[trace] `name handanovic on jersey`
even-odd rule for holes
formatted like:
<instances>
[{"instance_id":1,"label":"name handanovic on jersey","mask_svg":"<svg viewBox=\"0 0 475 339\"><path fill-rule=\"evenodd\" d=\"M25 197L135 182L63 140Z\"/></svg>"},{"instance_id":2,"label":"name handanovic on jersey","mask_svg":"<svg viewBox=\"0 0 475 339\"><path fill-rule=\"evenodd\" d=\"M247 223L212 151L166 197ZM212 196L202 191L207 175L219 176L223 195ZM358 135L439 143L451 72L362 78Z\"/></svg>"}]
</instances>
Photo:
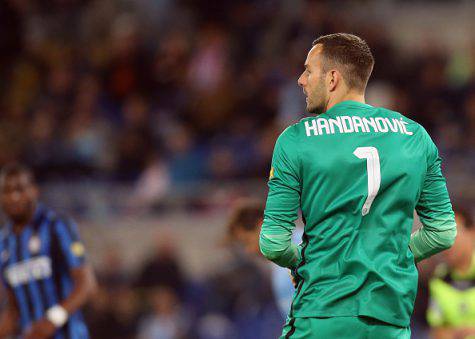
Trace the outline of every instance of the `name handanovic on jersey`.
<instances>
[{"instance_id":1,"label":"name handanovic on jersey","mask_svg":"<svg viewBox=\"0 0 475 339\"><path fill-rule=\"evenodd\" d=\"M15 287L36 280L46 279L52 276L52 265L51 258L44 256L39 256L34 258L22 261L11 265L6 268L4 272L4 276L6 280L11 287Z\"/></svg>"},{"instance_id":2,"label":"name handanovic on jersey","mask_svg":"<svg viewBox=\"0 0 475 339\"><path fill-rule=\"evenodd\" d=\"M334 118L328 118L320 117L307 120L304 123L306 134L308 137L321 135L338 133L342 134L351 133L398 133L411 136L413 132L408 130L407 127L408 123L401 118L400 119L379 117L373 118L374 117L344 116L338 116Z\"/></svg>"}]
</instances>

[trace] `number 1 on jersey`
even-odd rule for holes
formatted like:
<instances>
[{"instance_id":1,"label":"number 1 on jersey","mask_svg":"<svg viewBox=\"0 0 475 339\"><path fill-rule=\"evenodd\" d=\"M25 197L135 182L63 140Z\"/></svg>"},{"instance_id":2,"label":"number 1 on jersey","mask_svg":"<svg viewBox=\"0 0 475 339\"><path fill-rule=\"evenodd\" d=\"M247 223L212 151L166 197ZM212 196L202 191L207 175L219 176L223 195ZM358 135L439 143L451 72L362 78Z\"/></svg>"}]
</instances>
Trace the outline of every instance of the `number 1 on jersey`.
<instances>
[{"instance_id":1,"label":"number 1 on jersey","mask_svg":"<svg viewBox=\"0 0 475 339\"><path fill-rule=\"evenodd\" d=\"M357 147L353 153L357 157L361 159L366 159L367 165L368 187L368 195L363 205L362 212L363 217L368 214L372 204L379 190L381 181L379 153L375 147Z\"/></svg>"}]
</instances>

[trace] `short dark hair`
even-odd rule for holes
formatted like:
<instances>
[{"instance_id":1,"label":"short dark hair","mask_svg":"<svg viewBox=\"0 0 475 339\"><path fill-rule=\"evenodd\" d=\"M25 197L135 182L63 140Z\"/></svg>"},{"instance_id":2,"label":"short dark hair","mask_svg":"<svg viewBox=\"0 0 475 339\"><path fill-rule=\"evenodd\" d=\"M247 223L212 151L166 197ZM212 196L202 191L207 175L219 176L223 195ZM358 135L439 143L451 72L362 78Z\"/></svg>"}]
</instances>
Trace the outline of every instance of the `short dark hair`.
<instances>
[{"instance_id":1,"label":"short dark hair","mask_svg":"<svg viewBox=\"0 0 475 339\"><path fill-rule=\"evenodd\" d=\"M465 222L465 227L468 229L473 229L475 228L474 221L472 215L469 210L464 207L456 207L458 208L454 208L454 213L459 216L463 218Z\"/></svg>"},{"instance_id":2,"label":"short dark hair","mask_svg":"<svg viewBox=\"0 0 475 339\"><path fill-rule=\"evenodd\" d=\"M374 66L374 58L368 44L361 38L355 35L346 33L333 33L335 34L324 35L319 37L313 42L312 47L318 44L322 44L322 54L324 58L324 70L326 71L331 67L340 66L339 69L342 74L344 79L349 87L360 91L364 91Z\"/></svg>"},{"instance_id":3,"label":"short dark hair","mask_svg":"<svg viewBox=\"0 0 475 339\"><path fill-rule=\"evenodd\" d=\"M228 231L232 236L237 229L254 230L259 226L258 223L263 217L264 207L262 203L258 201L254 200L242 200L236 204L236 206L233 211L228 225Z\"/></svg>"},{"instance_id":4,"label":"short dark hair","mask_svg":"<svg viewBox=\"0 0 475 339\"><path fill-rule=\"evenodd\" d=\"M35 180L33 172L28 166L18 163L10 163L8 164L3 166L0 172L0 185L1 183L2 185L6 178L11 176L24 174L27 175L31 183L35 183Z\"/></svg>"}]
</instances>

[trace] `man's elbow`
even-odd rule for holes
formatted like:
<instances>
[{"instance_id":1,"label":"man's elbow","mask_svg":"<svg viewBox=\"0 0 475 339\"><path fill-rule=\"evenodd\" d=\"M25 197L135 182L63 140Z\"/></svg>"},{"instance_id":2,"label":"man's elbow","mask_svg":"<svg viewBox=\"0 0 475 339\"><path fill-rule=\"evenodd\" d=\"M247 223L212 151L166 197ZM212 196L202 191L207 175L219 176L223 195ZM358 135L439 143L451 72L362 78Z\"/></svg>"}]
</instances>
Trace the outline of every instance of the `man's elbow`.
<instances>
[{"instance_id":1,"label":"man's elbow","mask_svg":"<svg viewBox=\"0 0 475 339\"><path fill-rule=\"evenodd\" d=\"M92 299L90 298L97 293L98 289L98 283L96 277L92 268L90 268L90 270L88 282L88 286L87 291L88 299Z\"/></svg>"},{"instance_id":2,"label":"man's elbow","mask_svg":"<svg viewBox=\"0 0 475 339\"><path fill-rule=\"evenodd\" d=\"M260 251L265 258L269 260L274 262L279 259L282 254L283 251L275 247L275 243L274 245L269 244L267 240L266 240L261 236L259 240L259 245Z\"/></svg>"},{"instance_id":3,"label":"man's elbow","mask_svg":"<svg viewBox=\"0 0 475 339\"><path fill-rule=\"evenodd\" d=\"M275 259L275 252L268 248L262 239L262 236L259 241L259 248L261 253L266 259L271 260Z\"/></svg>"},{"instance_id":4,"label":"man's elbow","mask_svg":"<svg viewBox=\"0 0 475 339\"><path fill-rule=\"evenodd\" d=\"M456 239L457 233L457 229L455 224L454 227L446 231L445 230L444 238L442 242L443 251L444 250L446 250L450 248L454 245Z\"/></svg>"},{"instance_id":5,"label":"man's elbow","mask_svg":"<svg viewBox=\"0 0 475 339\"><path fill-rule=\"evenodd\" d=\"M83 300L84 303L89 301L98 290L98 286L97 282L96 277L92 268L90 265L87 265L78 272L80 272L78 282Z\"/></svg>"},{"instance_id":6,"label":"man's elbow","mask_svg":"<svg viewBox=\"0 0 475 339\"><path fill-rule=\"evenodd\" d=\"M260 250L263 256L267 259L274 262L278 260L279 259L281 255L279 252L271 250L265 249L262 247L260 247Z\"/></svg>"}]
</instances>

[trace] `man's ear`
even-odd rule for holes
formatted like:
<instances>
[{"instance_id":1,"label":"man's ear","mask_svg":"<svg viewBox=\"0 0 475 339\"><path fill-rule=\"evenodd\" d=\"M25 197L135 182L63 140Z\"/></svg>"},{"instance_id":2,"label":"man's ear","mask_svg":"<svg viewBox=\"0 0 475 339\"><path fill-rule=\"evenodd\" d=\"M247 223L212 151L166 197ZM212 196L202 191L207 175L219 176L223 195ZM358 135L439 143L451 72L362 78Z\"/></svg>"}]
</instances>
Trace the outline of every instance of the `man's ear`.
<instances>
[{"instance_id":1,"label":"man's ear","mask_svg":"<svg viewBox=\"0 0 475 339\"><path fill-rule=\"evenodd\" d=\"M341 78L341 74L336 70L330 70L327 74L327 87L330 92L331 92L335 91L337 87L342 80Z\"/></svg>"}]
</instances>

